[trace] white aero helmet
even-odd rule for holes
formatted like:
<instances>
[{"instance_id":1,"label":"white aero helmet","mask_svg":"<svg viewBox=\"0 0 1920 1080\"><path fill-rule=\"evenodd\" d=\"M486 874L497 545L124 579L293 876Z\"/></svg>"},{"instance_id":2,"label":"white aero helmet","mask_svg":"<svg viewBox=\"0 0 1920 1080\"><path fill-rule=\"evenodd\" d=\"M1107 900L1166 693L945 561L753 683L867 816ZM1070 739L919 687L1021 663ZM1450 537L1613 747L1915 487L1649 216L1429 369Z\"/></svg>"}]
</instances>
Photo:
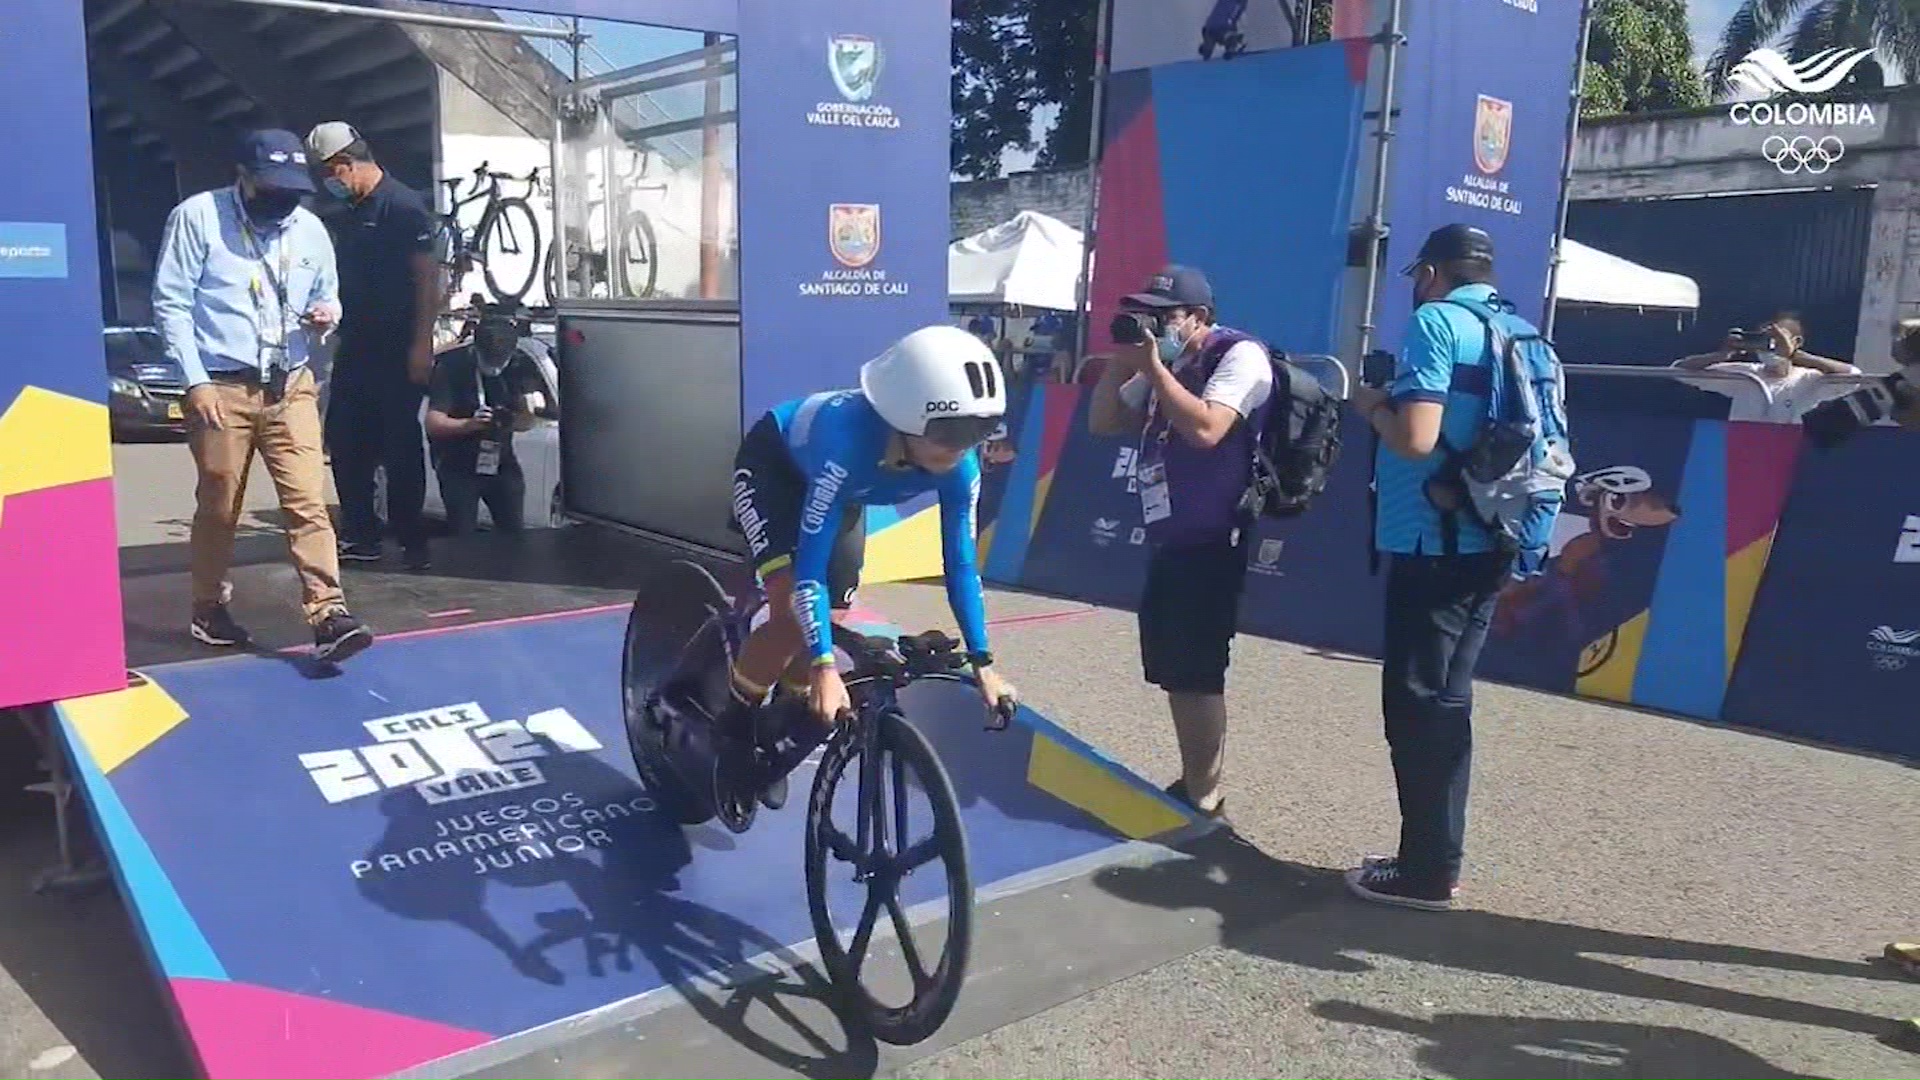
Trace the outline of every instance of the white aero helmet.
<instances>
[{"instance_id":1,"label":"white aero helmet","mask_svg":"<svg viewBox=\"0 0 1920 1080\"><path fill-rule=\"evenodd\" d=\"M880 415L891 427L906 434L922 436L953 449L966 449L986 440L1000 427L1006 406L1006 391L997 360L986 344L960 327L938 324L915 330L860 368L860 389Z\"/></svg>"}]
</instances>

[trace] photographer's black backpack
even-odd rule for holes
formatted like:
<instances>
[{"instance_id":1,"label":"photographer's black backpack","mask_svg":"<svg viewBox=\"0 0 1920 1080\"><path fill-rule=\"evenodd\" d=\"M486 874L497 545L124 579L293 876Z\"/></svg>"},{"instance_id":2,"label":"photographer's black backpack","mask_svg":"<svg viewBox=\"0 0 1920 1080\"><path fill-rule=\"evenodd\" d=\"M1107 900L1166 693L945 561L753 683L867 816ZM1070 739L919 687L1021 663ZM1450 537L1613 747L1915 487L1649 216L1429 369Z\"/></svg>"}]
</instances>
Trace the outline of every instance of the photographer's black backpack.
<instances>
[{"instance_id":1,"label":"photographer's black backpack","mask_svg":"<svg viewBox=\"0 0 1920 1080\"><path fill-rule=\"evenodd\" d=\"M1253 478L1240 506L1248 517L1292 518L1304 512L1325 486L1340 452L1342 404L1314 377L1282 353L1268 349L1274 372L1274 387L1265 421L1254 439Z\"/></svg>"}]
</instances>

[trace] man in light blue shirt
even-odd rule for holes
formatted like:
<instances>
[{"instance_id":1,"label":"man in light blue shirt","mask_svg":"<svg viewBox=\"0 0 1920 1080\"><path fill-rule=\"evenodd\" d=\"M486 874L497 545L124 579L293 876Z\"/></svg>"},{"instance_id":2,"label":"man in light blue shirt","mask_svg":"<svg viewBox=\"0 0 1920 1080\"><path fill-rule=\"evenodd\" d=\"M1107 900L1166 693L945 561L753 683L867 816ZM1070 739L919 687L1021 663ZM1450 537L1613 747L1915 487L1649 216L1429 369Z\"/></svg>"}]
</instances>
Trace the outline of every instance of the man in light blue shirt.
<instances>
[{"instance_id":1,"label":"man in light blue shirt","mask_svg":"<svg viewBox=\"0 0 1920 1080\"><path fill-rule=\"evenodd\" d=\"M266 130L249 133L241 142L236 184L191 196L169 214L155 271L152 312L168 353L185 372L189 442L199 475L191 540L193 603L189 633L210 646L236 646L249 639L226 608L225 582L251 458L259 453L275 483L318 659L341 660L370 644L373 635L348 612L340 585L336 542L325 498L321 425L315 379L307 364L317 340L329 333L341 317L334 250L326 228L300 201L314 190L303 145L290 131Z\"/></svg>"},{"instance_id":2,"label":"man in light blue shirt","mask_svg":"<svg viewBox=\"0 0 1920 1080\"><path fill-rule=\"evenodd\" d=\"M1429 483L1446 462L1442 444L1464 454L1487 422L1491 389L1487 329L1471 311L1449 300L1499 304L1493 281L1493 244L1487 232L1457 223L1433 231L1406 272L1413 280L1417 305L1389 387L1357 387L1350 398L1377 435L1375 548L1389 557L1381 702L1402 817L1398 854L1370 858L1346 876L1350 890L1369 901L1433 910L1451 908L1462 861L1472 738L1471 721L1473 675L1511 559L1473 514L1441 514L1429 497Z\"/></svg>"}]
</instances>

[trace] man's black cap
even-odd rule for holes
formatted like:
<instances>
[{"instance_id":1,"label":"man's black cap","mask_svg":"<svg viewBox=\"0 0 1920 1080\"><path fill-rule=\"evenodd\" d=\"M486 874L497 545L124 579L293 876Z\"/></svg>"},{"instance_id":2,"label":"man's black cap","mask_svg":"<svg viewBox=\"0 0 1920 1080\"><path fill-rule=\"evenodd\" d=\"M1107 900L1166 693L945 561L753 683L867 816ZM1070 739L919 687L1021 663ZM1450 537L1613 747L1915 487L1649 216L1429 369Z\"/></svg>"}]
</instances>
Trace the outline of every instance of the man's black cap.
<instances>
[{"instance_id":1,"label":"man's black cap","mask_svg":"<svg viewBox=\"0 0 1920 1080\"><path fill-rule=\"evenodd\" d=\"M1179 307L1213 307L1213 293L1205 276L1197 269L1172 264L1159 272L1151 278L1145 291L1124 296L1121 304L1128 306L1161 309Z\"/></svg>"},{"instance_id":2,"label":"man's black cap","mask_svg":"<svg viewBox=\"0 0 1920 1080\"><path fill-rule=\"evenodd\" d=\"M1410 274L1421 264L1437 264L1455 261L1476 260L1492 263L1494 256L1493 241L1484 230L1466 224L1452 223L1437 228L1429 234L1415 258L1401 273Z\"/></svg>"},{"instance_id":3,"label":"man's black cap","mask_svg":"<svg viewBox=\"0 0 1920 1080\"><path fill-rule=\"evenodd\" d=\"M241 139L237 155L238 165L262 187L304 193L314 193L315 186L309 171L306 150L301 140L290 131L279 129L264 129L247 132Z\"/></svg>"}]
</instances>

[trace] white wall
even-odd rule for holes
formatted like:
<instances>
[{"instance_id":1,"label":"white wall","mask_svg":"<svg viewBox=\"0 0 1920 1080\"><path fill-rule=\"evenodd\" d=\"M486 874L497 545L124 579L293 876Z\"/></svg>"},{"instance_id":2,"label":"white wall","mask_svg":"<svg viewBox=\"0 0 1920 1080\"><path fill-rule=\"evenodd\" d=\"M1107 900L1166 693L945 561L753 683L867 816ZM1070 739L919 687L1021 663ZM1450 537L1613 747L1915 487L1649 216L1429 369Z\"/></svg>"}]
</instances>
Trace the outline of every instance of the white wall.
<instances>
[{"instance_id":1,"label":"white wall","mask_svg":"<svg viewBox=\"0 0 1920 1080\"><path fill-rule=\"evenodd\" d=\"M537 259L540 273L524 301L535 306L548 303L544 270L547 251L553 240L554 221L552 203L550 139L525 132L445 69L439 71L441 86L441 113L438 178L468 177L473 169L485 162L490 170L524 175L537 166L543 175L540 184L529 194L526 185L503 181L503 195L525 195L538 223L541 243L537 251L529 249L527 238L515 235L523 251L522 257L503 259L494 272L504 281L521 280L530 259ZM477 268L455 287L454 304L476 291L491 298L483 273ZM478 226L486 204L484 198L465 206L458 215L462 225L470 231ZM437 184L433 193L436 211L445 213L450 207L445 188ZM459 194L467 195L471 187L463 182Z\"/></svg>"}]
</instances>

